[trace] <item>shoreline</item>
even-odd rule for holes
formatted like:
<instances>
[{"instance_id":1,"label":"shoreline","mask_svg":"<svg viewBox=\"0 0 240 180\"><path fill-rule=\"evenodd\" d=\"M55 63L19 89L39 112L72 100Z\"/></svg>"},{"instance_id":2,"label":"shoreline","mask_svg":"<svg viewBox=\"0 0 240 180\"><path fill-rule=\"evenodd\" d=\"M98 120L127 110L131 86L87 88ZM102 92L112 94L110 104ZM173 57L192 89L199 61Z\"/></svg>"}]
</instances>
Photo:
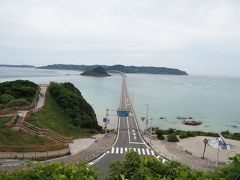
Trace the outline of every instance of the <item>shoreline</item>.
<instances>
[{"instance_id":1,"label":"shoreline","mask_svg":"<svg viewBox=\"0 0 240 180\"><path fill-rule=\"evenodd\" d=\"M206 148L205 159L202 159L203 152L204 146L203 140L206 138L209 139L216 139L216 137L198 136L195 137L187 138L186 139L182 139L181 138L179 142L167 142L166 140L162 141L155 139L151 139L151 144L152 148L165 157L171 160L175 160L183 164L195 169L203 171L211 171L230 163L229 157L232 157L240 153L240 141L235 140L225 139L227 144L231 144L233 145L233 149L229 150L224 149L219 151L219 162L217 168L216 165L216 161L217 157L218 149L215 149L208 145L207 146ZM149 142L150 142L150 138L145 136L145 139Z\"/></svg>"}]
</instances>

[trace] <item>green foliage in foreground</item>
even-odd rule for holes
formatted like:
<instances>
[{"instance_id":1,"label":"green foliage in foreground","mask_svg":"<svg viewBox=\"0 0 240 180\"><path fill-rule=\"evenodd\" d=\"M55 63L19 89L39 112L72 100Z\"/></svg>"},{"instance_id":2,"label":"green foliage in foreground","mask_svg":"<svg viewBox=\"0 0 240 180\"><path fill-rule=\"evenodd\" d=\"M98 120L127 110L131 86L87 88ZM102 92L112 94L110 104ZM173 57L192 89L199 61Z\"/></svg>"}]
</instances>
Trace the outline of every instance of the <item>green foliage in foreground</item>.
<instances>
[{"instance_id":1,"label":"green foliage in foreground","mask_svg":"<svg viewBox=\"0 0 240 180\"><path fill-rule=\"evenodd\" d=\"M122 180L126 179L133 180L160 180L158 179L171 180L175 179L184 180L216 180L220 179L227 180L240 180L240 155L233 158L233 162L228 166L224 168L218 170L214 172L210 172L206 173L195 170L174 161L168 164L164 164L156 159L152 157L147 157L139 156L135 151L131 151L126 154L124 162L115 161L110 164L110 173L105 179L112 180ZM57 164L43 165L39 165L22 170L16 171L8 174L6 173L0 173L0 179L3 180L31 179L38 180L49 179L53 180L64 179L64 180L71 179L77 179L81 180L88 179L96 179L103 178L101 172L81 163L75 164L76 165L59 163Z\"/></svg>"},{"instance_id":2,"label":"green foliage in foreground","mask_svg":"<svg viewBox=\"0 0 240 180\"><path fill-rule=\"evenodd\" d=\"M73 84L69 83L51 83L49 89L49 91L52 96L59 106L61 106L66 114L67 114L71 117L71 121L74 126L77 126L83 128L88 128L101 130L101 129L98 125L98 124L95 113L93 109L87 102L83 97L80 92Z\"/></svg>"},{"instance_id":3,"label":"green foliage in foreground","mask_svg":"<svg viewBox=\"0 0 240 180\"><path fill-rule=\"evenodd\" d=\"M0 83L0 108L5 108L19 106L31 105L35 97L36 92L38 88L38 85L30 81L24 80L15 80L17 81L6 82Z\"/></svg>"},{"instance_id":4,"label":"green foliage in foreground","mask_svg":"<svg viewBox=\"0 0 240 180\"><path fill-rule=\"evenodd\" d=\"M205 173L192 169L177 162L172 162L168 164L164 164L152 157L140 157L135 151L131 151L126 154L125 160L123 162L117 161L110 163L110 172L109 179L113 180L117 180L128 179L133 180L137 179L137 180L168 179L170 180L175 179L187 180L189 179L194 180L198 179L202 180L209 179L215 179L240 180L240 155L236 156L233 160L232 164L227 167L214 172Z\"/></svg>"},{"instance_id":5,"label":"green foliage in foreground","mask_svg":"<svg viewBox=\"0 0 240 180\"><path fill-rule=\"evenodd\" d=\"M76 165L68 164L68 165L61 163L57 164L43 165L37 165L36 167L32 168L28 168L24 170L16 171L12 173L8 174L1 173L0 175L0 179L3 180L16 180L20 179L25 180L33 180L31 179L38 180L67 180L71 179L80 180L92 180L97 179L97 178L100 174L100 173L92 168L88 167L88 166L81 163L75 164Z\"/></svg>"}]
</instances>

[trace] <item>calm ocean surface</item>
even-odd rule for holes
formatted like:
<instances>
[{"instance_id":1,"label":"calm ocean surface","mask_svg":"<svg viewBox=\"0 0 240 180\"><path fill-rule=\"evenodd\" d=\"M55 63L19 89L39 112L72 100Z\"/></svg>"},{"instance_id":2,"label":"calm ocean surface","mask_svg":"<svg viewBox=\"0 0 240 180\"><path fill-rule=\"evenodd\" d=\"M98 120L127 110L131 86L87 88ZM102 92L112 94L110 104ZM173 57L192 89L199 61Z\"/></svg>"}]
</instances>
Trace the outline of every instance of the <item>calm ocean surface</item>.
<instances>
[{"instance_id":1,"label":"calm ocean surface","mask_svg":"<svg viewBox=\"0 0 240 180\"><path fill-rule=\"evenodd\" d=\"M232 132L240 132L240 129L231 126L240 126L240 78L205 77L203 76L173 76L159 75L137 74L127 74L128 91L133 100L136 112L139 118L146 115L146 103L149 103L149 116L152 120L153 126L157 126L161 128L170 128L196 130L210 131L219 132L224 130L228 130ZM118 76L114 76L103 78L86 77L80 76L80 72L75 71L55 70L43 70L31 68L12 68L0 67L0 82L22 79L29 80L39 84L44 83L49 83L49 81L64 82L71 82L79 89L84 97L94 108L100 124L107 108L114 110L118 109L119 104L121 84L121 78ZM184 125L176 118L177 116L192 117L203 122L201 126L193 127ZM116 120L115 116L110 117L111 122L110 126L114 128ZM159 117L167 117L163 121ZM145 121L142 125L145 127ZM113 116L116 113L112 112Z\"/></svg>"}]
</instances>

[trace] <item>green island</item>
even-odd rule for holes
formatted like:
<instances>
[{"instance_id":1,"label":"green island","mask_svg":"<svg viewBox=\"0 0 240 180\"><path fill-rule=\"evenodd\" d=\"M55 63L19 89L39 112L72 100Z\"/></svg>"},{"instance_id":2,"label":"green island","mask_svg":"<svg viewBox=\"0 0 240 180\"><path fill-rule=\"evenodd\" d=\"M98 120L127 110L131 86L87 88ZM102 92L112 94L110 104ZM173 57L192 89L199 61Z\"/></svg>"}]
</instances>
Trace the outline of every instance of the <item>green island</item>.
<instances>
[{"instance_id":1,"label":"green island","mask_svg":"<svg viewBox=\"0 0 240 180\"><path fill-rule=\"evenodd\" d=\"M104 68L107 71L111 70L120 71L124 73L138 73L153 74L172 75L188 75L188 73L184 71L177 69L170 68L164 67L160 67L142 66L133 66L115 65L110 66L104 65L75 65L57 64L52 64L54 65L50 65L38 67L36 68L43 69L52 69L69 70L86 71L91 70L95 68L100 66Z\"/></svg>"},{"instance_id":2,"label":"green island","mask_svg":"<svg viewBox=\"0 0 240 180\"><path fill-rule=\"evenodd\" d=\"M114 161L109 165L110 171L109 175L105 175L99 170L88 166L82 163L74 164L64 164L62 163L46 165L37 165L33 167L31 166L28 168L8 173L0 172L0 179L4 180L17 179L34 179L38 180L43 179L49 180L52 179L56 180L61 179L98 179L119 180L130 179L128 180L143 179L141 180L148 179L148 180L157 179L169 180L176 179L183 179L181 180L190 179L194 180L199 179L199 180L208 179L216 179L236 180L240 179L240 155L235 156L232 160L231 164L225 167L212 172L203 172L192 169L179 163L175 161L165 164L152 157L144 157L140 156L132 150L126 153L124 161Z\"/></svg>"},{"instance_id":3,"label":"green island","mask_svg":"<svg viewBox=\"0 0 240 180\"><path fill-rule=\"evenodd\" d=\"M86 71L80 74L83 76L88 76L101 77L105 77L110 76L103 67L99 66L100 67L97 67L93 69Z\"/></svg>"},{"instance_id":4,"label":"green island","mask_svg":"<svg viewBox=\"0 0 240 180\"><path fill-rule=\"evenodd\" d=\"M44 107L38 112L32 114L28 120L28 122L39 127L51 130L63 136L75 138L86 137L90 136L94 133L101 131L101 127L98 125L95 113L91 106L86 101L82 96L80 92L73 84L69 83L51 83L46 95L46 102Z\"/></svg>"}]
</instances>

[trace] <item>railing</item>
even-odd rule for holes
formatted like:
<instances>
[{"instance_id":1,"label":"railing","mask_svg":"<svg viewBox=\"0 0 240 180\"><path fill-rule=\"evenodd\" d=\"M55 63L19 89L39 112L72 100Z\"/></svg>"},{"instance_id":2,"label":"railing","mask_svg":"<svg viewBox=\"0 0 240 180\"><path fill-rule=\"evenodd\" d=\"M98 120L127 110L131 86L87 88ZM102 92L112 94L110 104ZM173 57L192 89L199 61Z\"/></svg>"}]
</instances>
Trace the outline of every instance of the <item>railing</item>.
<instances>
[{"instance_id":1,"label":"railing","mask_svg":"<svg viewBox=\"0 0 240 180\"><path fill-rule=\"evenodd\" d=\"M54 132L46 129L42 129L38 127L33 125L26 122L24 122L21 127L28 131L30 131L35 134L37 135L44 136L45 136L53 140L63 143L72 143L73 141L73 139L71 138L67 138L57 134Z\"/></svg>"}]
</instances>

